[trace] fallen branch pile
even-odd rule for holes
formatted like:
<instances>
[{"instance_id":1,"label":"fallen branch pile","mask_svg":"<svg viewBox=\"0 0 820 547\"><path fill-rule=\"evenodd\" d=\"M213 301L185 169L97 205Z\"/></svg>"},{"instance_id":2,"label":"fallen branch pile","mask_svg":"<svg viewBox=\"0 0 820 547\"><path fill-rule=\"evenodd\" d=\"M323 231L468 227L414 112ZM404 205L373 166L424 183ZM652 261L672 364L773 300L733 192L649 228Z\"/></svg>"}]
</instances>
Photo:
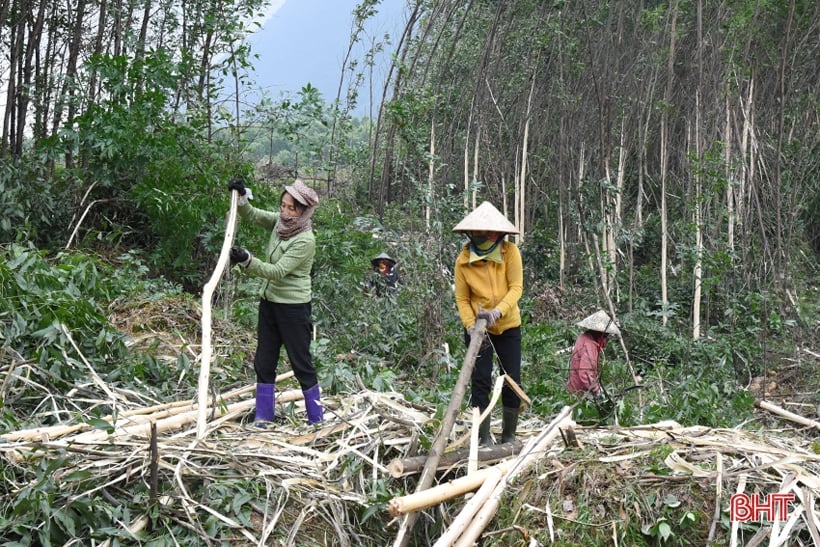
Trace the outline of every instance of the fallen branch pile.
<instances>
[{"instance_id":1,"label":"fallen branch pile","mask_svg":"<svg viewBox=\"0 0 820 547\"><path fill-rule=\"evenodd\" d=\"M209 408L205 438L197 441L197 405L190 400L143 408L129 403L129 393L112 390L118 405L117 417L0 434L0 455L25 478L41 459L64 458L53 478L65 488L59 504L102 495L129 504L128 493L150 487L152 505L182 521L190 532L208 539L208 522L215 520L232 531L235 541L268 545L274 537L286 545L300 545L299 538L332 538L340 545L385 544L407 510L429 512L414 532L416 540L443 545L469 545L483 534L526 534L546 545L572 524L617 538L638 521L645 531L671 510L705 514L709 540L736 545L756 545L765 540L771 545L819 544L820 456L788 430L759 432L681 426L672 422L626 428L611 427L573 428L580 447L566 448L558 432L573 425L564 411L548 423L535 416L523 416L518 430L521 443L492 458L479 458L479 470L467 475L467 450L461 460L444 453L434 484L421 504L411 498L418 472L406 468L396 477L396 462L424 459L423 443L437 430L436 408L408 402L399 394L368 391L325 398L327 422L320 429L305 425L300 389L283 389L277 399L277 413L286 419L272 430L261 431L244 423L253 405L252 386L242 386L221 395ZM736 493L794 493L785 521L747 526L728 522L729 497ZM121 537L145 538L150 506L121 522ZM4 504L29 487L28 481L16 483L7 472ZM450 439L465 435L471 421L466 412L458 415ZM225 489L235 488L234 497L244 502L225 503ZM584 502L593 509L581 516L578 510ZM385 500L384 486L397 495ZM217 489L210 495L203 481Z\"/></svg>"}]
</instances>

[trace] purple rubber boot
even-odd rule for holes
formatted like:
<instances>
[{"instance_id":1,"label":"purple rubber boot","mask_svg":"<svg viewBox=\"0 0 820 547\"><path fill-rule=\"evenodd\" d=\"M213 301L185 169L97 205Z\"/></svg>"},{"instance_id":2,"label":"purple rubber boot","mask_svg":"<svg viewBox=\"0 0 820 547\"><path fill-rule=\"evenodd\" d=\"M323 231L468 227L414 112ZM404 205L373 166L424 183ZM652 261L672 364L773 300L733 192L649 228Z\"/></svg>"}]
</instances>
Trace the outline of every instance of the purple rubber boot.
<instances>
[{"instance_id":1,"label":"purple rubber boot","mask_svg":"<svg viewBox=\"0 0 820 547\"><path fill-rule=\"evenodd\" d=\"M320 403L320 386L317 384L307 390L303 390L304 398L308 421L309 424L315 424L323 421L323 417L324 413L323 408Z\"/></svg>"},{"instance_id":2,"label":"purple rubber boot","mask_svg":"<svg viewBox=\"0 0 820 547\"><path fill-rule=\"evenodd\" d=\"M274 421L275 384L256 383L256 406L254 422L257 426L264 427Z\"/></svg>"}]
</instances>

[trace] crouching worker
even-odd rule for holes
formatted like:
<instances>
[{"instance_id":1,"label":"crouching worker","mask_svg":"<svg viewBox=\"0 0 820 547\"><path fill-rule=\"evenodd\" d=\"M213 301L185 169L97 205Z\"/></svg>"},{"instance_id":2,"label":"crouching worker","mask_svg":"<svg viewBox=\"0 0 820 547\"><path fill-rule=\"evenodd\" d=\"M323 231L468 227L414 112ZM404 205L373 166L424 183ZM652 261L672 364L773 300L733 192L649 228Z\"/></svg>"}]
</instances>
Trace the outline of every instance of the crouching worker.
<instances>
[{"instance_id":1,"label":"crouching worker","mask_svg":"<svg viewBox=\"0 0 820 547\"><path fill-rule=\"evenodd\" d=\"M471 404L483 413L488 406L492 387L493 355L497 355L501 371L517 383L521 385L521 317L518 303L523 293L523 269L520 251L515 244L505 239L508 234L518 234L518 229L491 204L485 201L453 228L454 232L464 233L469 239L456 259L454 272L455 300L463 326L465 343L469 346L475 324L480 317L486 320L486 337L477 355L471 379ZM503 411L502 442L507 443L515 440L521 400L505 381L502 391ZM481 446L492 446L493 442L490 431L491 417L487 416L479 426L479 442Z\"/></svg>"},{"instance_id":2,"label":"crouching worker","mask_svg":"<svg viewBox=\"0 0 820 547\"><path fill-rule=\"evenodd\" d=\"M366 293L381 296L397 289L402 280L398 270L397 261L384 252L378 255L371 260L372 271L371 276L364 284L364 289Z\"/></svg>"},{"instance_id":3,"label":"crouching worker","mask_svg":"<svg viewBox=\"0 0 820 547\"><path fill-rule=\"evenodd\" d=\"M590 394L602 414L611 412L612 403L606 395L600 382L600 359L604 349L611 336L620 336L620 331L614 320L604 311L600 310L575 324L585 330L578 337L574 345L570 363L567 389L571 392L579 395Z\"/></svg>"},{"instance_id":4,"label":"crouching worker","mask_svg":"<svg viewBox=\"0 0 820 547\"><path fill-rule=\"evenodd\" d=\"M308 423L313 424L323 421L323 408L320 403L320 388L310 352L312 327L311 314L311 270L315 253L315 242L311 218L319 202L316 192L298 179L291 185L285 187L280 198L279 213L258 209L247 203L252 194L241 179L234 179L228 184L229 191L237 191L239 195L239 216L272 232L263 258L255 257L243 247L232 247L230 254L231 265L238 264L250 274L263 280L258 316L257 347L254 363L256 374L256 397L255 424L264 427L274 420L275 381L281 348L284 344L295 376L303 391Z\"/></svg>"}]
</instances>

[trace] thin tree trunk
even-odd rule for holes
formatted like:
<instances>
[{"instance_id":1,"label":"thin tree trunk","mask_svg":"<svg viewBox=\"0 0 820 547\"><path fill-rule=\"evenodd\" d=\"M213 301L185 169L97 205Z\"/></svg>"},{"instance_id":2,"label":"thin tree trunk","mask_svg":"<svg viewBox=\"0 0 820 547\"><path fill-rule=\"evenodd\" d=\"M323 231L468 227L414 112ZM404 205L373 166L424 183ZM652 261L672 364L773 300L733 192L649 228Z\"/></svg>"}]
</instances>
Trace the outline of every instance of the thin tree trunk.
<instances>
[{"instance_id":1,"label":"thin tree trunk","mask_svg":"<svg viewBox=\"0 0 820 547\"><path fill-rule=\"evenodd\" d=\"M18 147L14 139L17 134L16 127L16 102L17 90L16 86L18 73L21 69L21 60L25 33L25 24L23 20L19 20L16 27L10 27L10 39L8 70L8 80L6 88L6 98L3 119L2 142L0 146L4 154L7 149L12 155L17 154ZM25 3L21 6L15 6L18 11L28 9Z\"/></svg>"},{"instance_id":2,"label":"thin tree trunk","mask_svg":"<svg viewBox=\"0 0 820 547\"><path fill-rule=\"evenodd\" d=\"M468 119L468 121L465 142L463 156L464 167L463 172L463 182L464 186L463 199L463 205L465 212L468 211L470 196L469 198L470 178L470 130L472 115L472 111Z\"/></svg>"},{"instance_id":3,"label":"thin tree trunk","mask_svg":"<svg viewBox=\"0 0 820 547\"><path fill-rule=\"evenodd\" d=\"M525 235L526 185L528 158L529 132L531 118L533 94L535 88L536 76L534 72L531 78L531 85L528 98L527 109L525 117L525 122L521 160L520 180L516 188L516 196L515 201L516 205L515 220L519 233L517 240L518 245L523 243Z\"/></svg>"},{"instance_id":4,"label":"thin tree trunk","mask_svg":"<svg viewBox=\"0 0 820 547\"><path fill-rule=\"evenodd\" d=\"M671 28L669 33L670 43L668 55L666 91L664 95L665 105L661 118L661 224L662 228L661 241L661 283L662 323L665 327L668 321L668 283L667 279L668 259L668 237L667 183L669 172L669 108L671 108L674 76L674 66L677 26L678 1L676 0L672 10Z\"/></svg>"},{"instance_id":5,"label":"thin tree trunk","mask_svg":"<svg viewBox=\"0 0 820 547\"><path fill-rule=\"evenodd\" d=\"M726 85L725 114L725 123L723 139L725 144L724 149L724 156L725 176L727 181L726 190L727 224L727 246L729 250L730 257L733 257L734 253L735 225L735 209L734 184L736 180L731 168L732 150L731 111L729 96L729 84Z\"/></svg>"},{"instance_id":6,"label":"thin tree trunk","mask_svg":"<svg viewBox=\"0 0 820 547\"><path fill-rule=\"evenodd\" d=\"M776 229L776 246L774 270L774 277L776 284L782 287L786 275L779 275L785 268L787 252L784 242L783 211L782 178L782 166L783 144L785 135L786 111L786 105L789 100L788 95L790 91L787 87L787 60L790 53L790 45L792 37L792 25L795 7L795 0L791 0L789 4L789 11L781 53L778 92L779 90L779 107L777 145L774 157L775 166L774 173L774 182Z\"/></svg>"},{"instance_id":7,"label":"thin tree trunk","mask_svg":"<svg viewBox=\"0 0 820 547\"><path fill-rule=\"evenodd\" d=\"M430 144L428 178L427 203L425 205L425 228L429 233L430 229L431 209L434 202L434 184L435 162L435 153L436 149L435 144L436 139L435 132L435 115L431 119Z\"/></svg>"},{"instance_id":8,"label":"thin tree trunk","mask_svg":"<svg viewBox=\"0 0 820 547\"><path fill-rule=\"evenodd\" d=\"M564 286L564 280L566 265L566 238L564 228L564 223L563 200L561 200L559 195L558 212L558 220L557 224L558 232L559 256L559 288L563 290Z\"/></svg>"},{"instance_id":9,"label":"thin tree trunk","mask_svg":"<svg viewBox=\"0 0 820 547\"><path fill-rule=\"evenodd\" d=\"M622 198L625 186L627 149L626 148L626 119L622 117L619 146L618 167L616 181L616 192L614 198L615 201L612 214L612 221L609 227L609 239L608 243L609 257L611 263L610 280L610 284L615 291L614 295L616 302L620 302L620 290L617 283L619 270L618 265L618 255L615 235L620 226L624 226L623 217L623 203Z\"/></svg>"},{"instance_id":10,"label":"thin tree trunk","mask_svg":"<svg viewBox=\"0 0 820 547\"><path fill-rule=\"evenodd\" d=\"M694 287L692 317L692 336L694 340L699 339L701 326L702 272L703 242L702 211L702 177L703 167L702 144L702 121L703 115L702 111L703 81L703 40L702 17L702 0L697 1L697 43L698 80L695 96L695 132L694 139L695 153L698 168L694 176L695 188L694 218L695 232L695 261L693 274L694 280Z\"/></svg>"},{"instance_id":11,"label":"thin tree trunk","mask_svg":"<svg viewBox=\"0 0 820 547\"><path fill-rule=\"evenodd\" d=\"M473 158L472 179L473 183L477 183L479 175L479 150L481 139L481 125L476 125L476 135L473 153ZM471 197L472 208L476 208L477 191L473 191Z\"/></svg>"},{"instance_id":12,"label":"thin tree trunk","mask_svg":"<svg viewBox=\"0 0 820 547\"><path fill-rule=\"evenodd\" d=\"M94 54L99 55L103 54L103 37L106 30L107 18L107 0L100 0L99 12L96 36L94 42ZM96 102L97 90L97 83L98 73L96 69L90 67L91 73L88 89L89 97L89 101L92 103Z\"/></svg>"}]
</instances>

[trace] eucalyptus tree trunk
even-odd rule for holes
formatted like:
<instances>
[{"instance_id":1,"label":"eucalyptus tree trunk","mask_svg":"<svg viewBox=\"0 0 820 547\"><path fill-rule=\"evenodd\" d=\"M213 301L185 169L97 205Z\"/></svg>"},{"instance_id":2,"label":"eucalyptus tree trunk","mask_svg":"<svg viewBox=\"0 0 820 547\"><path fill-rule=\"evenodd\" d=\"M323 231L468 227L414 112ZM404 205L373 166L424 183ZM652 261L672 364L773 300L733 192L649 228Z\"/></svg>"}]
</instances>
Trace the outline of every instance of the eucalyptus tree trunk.
<instances>
[{"instance_id":1,"label":"eucalyptus tree trunk","mask_svg":"<svg viewBox=\"0 0 820 547\"><path fill-rule=\"evenodd\" d=\"M672 104L672 96L674 77L674 64L677 29L678 1L676 0L672 8L671 21L671 27L669 33L670 44L668 53L666 90L664 94L664 108L661 117L660 137L661 173L661 267L661 301L663 310L662 317L662 325L666 325L668 321L667 312L669 306L668 295L668 237L667 181L669 174L669 140L670 136L669 123L669 110Z\"/></svg>"},{"instance_id":2,"label":"eucalyptus tree trunk","mask_svg":"<svg viewBox=\"0 0 820 547\"><path fill-rule=\"evenodd\" d=\"M616 179L616 192L614 197L613 218L608 234L610 239L607 244L609 252L609 258L612 268L610 275L610 283L614 288L616 292L614 296L616 301L620 301L620 291L617 283L619 270L618 265L618 252L615 231L620 229L624 225L623 212L623 201L622 197L625 190L625 179L627 166L626 161L627 156L625 118L621 118L621 123L617 174Z\"/></svg>"},{"instance_id":3,"label":"eucalyptus tree trunk","mask_svg":"<svg viewBox=\"0 0 820 547\"><path fill-rule=\"evenodd\" d=\"M783 145L786 134L786 108L788 101L788 95L791 91L789 86L787 69L792 57L791 46L792 38L792 27L795 9L795 0L790 0L788 15L785 28L785 35L781 51L778 87L778 106L776 150L774 156L774 183L773 188L776 216L776 249L774 254L775 260L775 282L783 288L786 276L780 274L785 271L785 261L787 253L784 241L785 228L783 224L784 215L782 215L784 198L782 193L783 181Z\"/></svg>"},{"instance_id":4,"label":"eucalyptus tree trunk","mask_svg":"<svg viewBox=\"0 0 820 547\"><path fill-rule=\"evenodd\" d=\"M476 133L475 144L473 148L472 177L472 182L477 185L479 174L479 150L481 139L481 127L480 125L476 127ZM477 205L476 201L477 199L477 191L475 190L469 194L473 210ZM466 200L467 192L465 192L465 204Z\"/></svg>"},{"instance_id":5,"label":"eucalyptus tree trunk","mask_svg":"<svg viewBox=\"0 0 820 547\"><path fill-rule=\"evenodd\" d=\"M103 46L103 39L106 32L109 28L107 19L108 15L107 9L108 5L107 0L100 0L97 27L94 42L93 53L96 55L102 55L104 51ZM98 73L96 69L92 69L88 87L88 93L90 102L96 102L98 88L97 90Z\"/></svg>"},{"instance_id":6,"label":"eucalyptus tree trunk","mask_svg":"<svg viewBox=\"0 0 820 547\"><path fill-rule=\"evenodd\" d=\"M534 73L531 78L531 83L530 90L527 102L527 112L526 110L521 158L520 177L515 189L515 224L519 231L517 241L520 245L525 239L526 183L527 175L529 134L532 108L533 93L535 88L536 75Z\"/></svg>"},{"instance_id":7,"label":"eucalyptus tree trunk","mask_svg":"<svg viewBox=\"0 0 820 547\"><path fill-rule=\"evenodd\" d=\"M730 86L727 83L725 87L725 123L724 127L723 140L725 144L724 151L724 170L726 181L726 196L725 196L727 211L727 246L730 256L734 261L735 217L735 208L734 185L736 181L731 165L732 161L733 138L732 127L732 112L730 104L729 95Z\"/></svg>"},{"instance_id":8,"label":"eucalyptus tree trunk","mask_svg":"<svg viewBox=\"0 0 820 547\"><path fill-rule=\"evenodd\" d=\"M693 276L694 285L692 309L692 337L696 340L700 337L701 323L702 276L703 262L702 191L703 155L702 130L703 107L702 103L703 89L703 45L702 0L697 1L697 50L698 78L695 96L695 123L694 136L695 156L698 163L698 168L694 176L695 189L694 212L695 244L695 258Z\"/></svg>"},{"instance_id":9,"label":"eucalyptus tree trunk","mask_svg":"<svg viewBox=\"0 0 820 547\"><path fill-rule=\"evenodd\" d=\"M431 209L434 202L435 193L434 188L435 160L436 147L435 146L436 141L435 132L435 117L431 118L430 139L429 164L428 177L427 200L424 207L425 215L425 228L429 233L430 229Z\"/></svg>"},{"instance_id":10,"label":"eucalyptus tree trunk","mask_svg":"<svg viewBox=\"0 0 820 547\"><path fill-rule=\"evenodd\" d=\"M468 209L470 180L470 151L469 144L470 140L469 121L468 124L468 129L466 133L464 141L463 160L463 207L465 211Z\"/></svg>"},{"instance_id":11,"label":"eucalyptus tree trunk","mask_svg":"<svg viewBox=\"0 0 820 547\"><path fill-rule=\"evenodd\" d=\"M8 80L6 87L6 99L3 117L2 146L0 152L4 155L7 150L13 155L18 155L22 153L22 143L16 142L17 131L16 127L18 122L16 106L18 93L17 85L21 68L21 61L24 44L25 28L24 21L19 21L17 25L9 27L9 53ZM26 0L17 0L22 6L16 4L11 7L16 11L23 10L27 7Z\"/></svg>"}]
</instances>

